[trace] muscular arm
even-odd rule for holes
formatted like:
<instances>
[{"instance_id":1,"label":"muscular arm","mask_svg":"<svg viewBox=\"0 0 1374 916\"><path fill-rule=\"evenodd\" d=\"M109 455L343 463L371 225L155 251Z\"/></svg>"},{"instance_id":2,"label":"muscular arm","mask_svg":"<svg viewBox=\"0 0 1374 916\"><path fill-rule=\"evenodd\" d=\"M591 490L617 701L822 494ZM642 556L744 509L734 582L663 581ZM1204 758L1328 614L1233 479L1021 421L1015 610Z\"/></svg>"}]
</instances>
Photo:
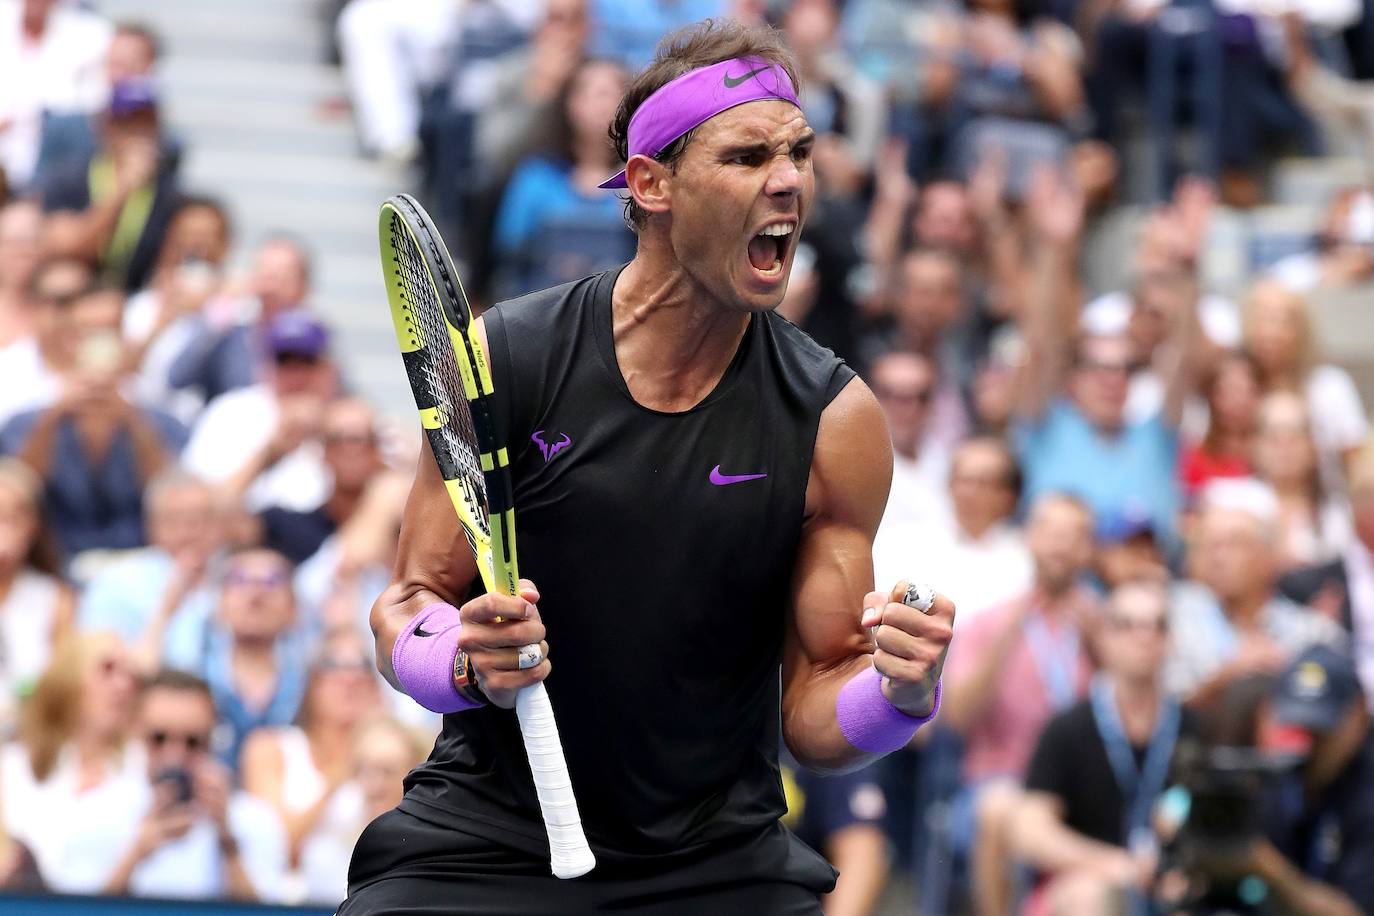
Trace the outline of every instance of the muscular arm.
<instances>
[{"instance_id":1,"label":"muscular arm","mask_svg":"<svg viewBox=\"0 0 1374 916\"><path fill-rule=\"evenodd\" d=\"M783 735L788 748L802 765L815 769L842 769L865 763L874 758L852 747L841 732L834 713L837 694L844 683L869 665L874 643L861 624L862 600L873 586L872 543L886 502L892 474L892 453L886 424L875 398L862 382L854 379L822 413L807 492L807 505L793 586L793 606L783 652Z\"/></svg>"},{"instance_id":2,"label":"muscular arm","mask_svg":"<svg viewBox=\"0 0 1374 916\"><path fill-rule=\"evenodd\" d=\"M1041 871L1052 872L1074 869L1102 871L1115 866L1125 854L1125 850L1088 837L1067 826L1063 821L1063 802L1056 796L1048 792L1032 791L1025 796L1012 818L1011 841L1016 854Z\"/></svg>"}]
</instances>

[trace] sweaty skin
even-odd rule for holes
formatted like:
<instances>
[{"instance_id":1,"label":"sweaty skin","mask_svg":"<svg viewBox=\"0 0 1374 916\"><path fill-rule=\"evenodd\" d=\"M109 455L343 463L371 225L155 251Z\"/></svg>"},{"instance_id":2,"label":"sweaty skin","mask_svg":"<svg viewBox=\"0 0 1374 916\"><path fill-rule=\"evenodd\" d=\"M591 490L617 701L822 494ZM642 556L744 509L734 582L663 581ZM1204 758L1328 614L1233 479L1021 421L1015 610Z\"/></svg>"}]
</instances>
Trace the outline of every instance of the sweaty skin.
<instances>
[{"instance_id":1,"label":"sweaty skin","mask_svg":"<svg viewBox=\"0 0 1374 916\"><path fill-rule=\"evenodd\" d=\"M643 406L666 412L687 411L710 393L728 368L754 311L773 309L782 301L798 235L815 191L810 157L814 133L793 105L771 99L737 106L705 122L674 169L643 156L632 156L626 170L628 188L650 219L640 231L637 255L620 275L612 296L612 325L617 361L632 396ZM900 604L900 590L873 592L872 542L888 496L892 470L890 439L880 407L867 387L855 378L822 413L806 495L806 509L792 587L792 607L783 651L783 734L797 761L815 769L847 769L873 759L849 745L836 721L835 702L841 685L872 663L888 679L882 688L890 701L909 715L928 714L952 630L953 604L939 596L927 615ZM426 444L404 514L394 578L371 611L380 669L394 685L390 653L399 630L426 604L439 600L457 604L477 575L474 562ZM532 582L520 598L486 595L462 606L462 638L483 689L498 706L512 706L517 689L547 677L549 661L526 671L517 670L516 647L544 640ZM795 224L778 272L759 271L749 263L748 243L762 228L780 223Z\"/></svg>"}]
</instances>

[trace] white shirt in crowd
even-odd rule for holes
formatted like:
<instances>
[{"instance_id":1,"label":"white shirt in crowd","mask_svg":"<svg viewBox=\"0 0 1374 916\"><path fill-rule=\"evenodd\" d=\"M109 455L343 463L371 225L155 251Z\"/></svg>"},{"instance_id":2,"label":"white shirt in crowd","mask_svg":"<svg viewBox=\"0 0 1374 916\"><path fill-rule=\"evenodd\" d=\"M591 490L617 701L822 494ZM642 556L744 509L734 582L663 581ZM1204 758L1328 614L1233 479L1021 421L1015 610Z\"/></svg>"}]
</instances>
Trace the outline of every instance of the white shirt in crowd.
<instances>
[{"instance_id":1,"label":"white shirt in crowd","mask_svg":"<svg viewBox=\"0 0 1374 916\"><path fill-rule=\"evenodd\" d=\"M106 793L98 802L83 806L78 829L70 830L55 866L43 872L54 890L67 893L98 893L110 880L121 859L134 843L142 820L154 799L145 773L125 781L118 793ZM225 897L224 872L217 831L210 819L203 819L179 839L165 843L134 869L128 886L133 896L181 899L204 899ZM275 903L282 899L287 860L285 831L274 811L265 802L236 790L228 801L228 826L237 843L244 870L260 900Z\"/></svg>"},{"instance_id":2,"label":"white shirt in crowd","mask_svg":"<svg viewBox=\"0 0 1374 916\"><path fill-rule=\"evenodd\" d=\"M182 464L186 470L211 482L223 481L239 470L270 441L278 420L278 404L270 388L263 383L227 392L212 400L200 416L182 456ZM273 505L297 511L310 511L321 505L329 494L330 480L319 443L307 442L278 462L252 484L245 498L247 508L255 513Z\"/></svg>"},{"instance_id":3,"label":"white shirt in crowd","mask_svg":"<svg viewBox=\"0 0 1374 916\"><path fill-rule=\"evenodd\" d=\"M998 523L976 539L960 530L957 525L909 524L894 526L880 544L875 542L874 561L880 589L902 578L927 577L938 582L939 591L953 601L957 609L956 626L965 625L981 612L1001 605L1028 591L1033 580L1033 564L1020 531L1009 523Z\"/></svg>"},{"instance_id":4,"label":"white shirt in crowd","mask_svg":"<svg viewBox=\"0 0 1374 916\"><path fill-rule=\"evenodd\" d=\"M28 695L47 666L51 654L53 633L60 594L57 579L29 568L19 572L0 606L0 692L0 728L10 721L18 698Z\"/></svg>"},{"instance_id":5,"label":"white shirt in crowd","mask_svg":"<svg viewBox=\"0 0 1374 916\"><path fill-rule=\"evenodd\" d=\"M57 875L64 856L64 848L73 835L87 828L89 813L116 802L127 793L130 785L144 777L147 765L141 746L130 742L115 761L111 775L101 783L83 790L79 789L81 777L74 748L69 746L59 753L55 767L46 780L40 782L34 778L27 747L13 741L0 749L0 812L7 832L30 849L46 879Z\"/></svg>"},{"instance_id":6,"label":"white shirt in crowd","mask_svg":"<svg viewBox=\"0 0 1374 916\"><path fill-rule=\"evenodd\" d=\"M56 400L61 390L61 377L51 370L43 359L36 339L30 335L0 348L0 428L16 415L28 410L47 406Z\"/></svg>"},{"instance_id":7,"label":"white shirt in crowd","mask_svg":"<svg viewBox=\"0 0 1374 916\"><path fill-rule=\"evenodd\" d=\"M22 0L0 0L0 123L10 122L8 128L0 131L0 165L12 186L23 187L32 179L40 151L43 112L66 113L93 112L105 104L109 92L103 63L113 30L106 19L68 3L58 3L49 15L44 33L36 44L22 31Z\"/></svg>"}]
</instances>

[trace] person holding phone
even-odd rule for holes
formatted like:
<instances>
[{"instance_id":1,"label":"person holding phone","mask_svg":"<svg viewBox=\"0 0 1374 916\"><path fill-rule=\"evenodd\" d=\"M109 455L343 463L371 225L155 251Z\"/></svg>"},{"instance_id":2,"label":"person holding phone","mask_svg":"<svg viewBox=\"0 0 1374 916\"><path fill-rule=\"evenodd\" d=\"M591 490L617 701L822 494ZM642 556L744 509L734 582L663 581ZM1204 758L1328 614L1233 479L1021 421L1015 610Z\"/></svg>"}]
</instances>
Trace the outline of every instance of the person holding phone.
<instances>
[{"instance_id":1,"label":"person holding phone","mask_svg":"<svg viewBox=\"0 0 1374 916\"><path fill-rule=\"evenodd\" d=\"M268 901L280 899L286 867L286 839L281 822L266 803L232 788L228 772L210 754L212 732L217 721L215 705L207 683L189 674L166 668L151 678L142 692L137 721L147 759L146 775L128 780L127 792L109 793L82 813L80 828L73 828L51 877L55 890L67 893L95 893L184 899L199 898Z\"/></svg>"}]
</instances>

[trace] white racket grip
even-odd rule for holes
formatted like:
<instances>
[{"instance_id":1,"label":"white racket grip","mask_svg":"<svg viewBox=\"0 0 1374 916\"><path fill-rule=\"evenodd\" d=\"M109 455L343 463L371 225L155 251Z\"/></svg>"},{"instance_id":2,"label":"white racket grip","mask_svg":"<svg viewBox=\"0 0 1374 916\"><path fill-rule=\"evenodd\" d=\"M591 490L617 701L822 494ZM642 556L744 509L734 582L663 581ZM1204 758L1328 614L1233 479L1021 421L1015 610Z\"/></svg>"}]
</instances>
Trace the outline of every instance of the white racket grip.
<instances>
[{"instance_id":1,"label":"white racket grip","mask_svg":"<svg viewBox=\"0 0 1374 916\"><path fill-rule=\"evenodd\" d=\"M518 692L516 700L516 708L525 747L549 841L553 874L562 879L578 877L590 871L596 863L584 834L551 704L544 683L537 683Z\"/></svg>"}]
</instances>

